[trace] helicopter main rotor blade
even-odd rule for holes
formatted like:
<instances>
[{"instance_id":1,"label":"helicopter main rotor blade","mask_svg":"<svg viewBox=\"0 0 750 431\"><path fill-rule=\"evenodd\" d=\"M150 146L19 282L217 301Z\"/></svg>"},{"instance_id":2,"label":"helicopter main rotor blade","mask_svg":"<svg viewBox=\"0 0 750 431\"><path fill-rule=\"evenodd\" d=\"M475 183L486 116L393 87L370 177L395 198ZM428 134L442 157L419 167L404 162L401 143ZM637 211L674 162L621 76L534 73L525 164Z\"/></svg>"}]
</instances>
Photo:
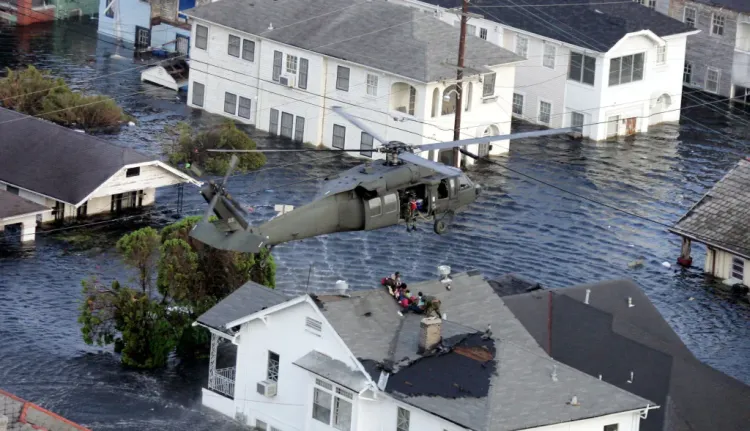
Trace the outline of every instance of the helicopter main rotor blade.
<instances>
[{"instance_id":1,"label":"helicopter main rotor blade","mask_svg":"<svg viewBox=\"0 0 750 431\"><path fill-rule=\"evenodd\" d=\"M235 168L239 160L236 156L233 155L226 173L221 184L220 188L215 187L214 183L210 183L215 193L204 215L204 222L208 222L211 215L220 197L221 197L222 191L226 185L228 179Z\"/></svg>"},{"instance_id":2,"label":"helicopter main rotor blade","mask_svg":"<svg viewBox=\"0 0 750 431\"><path fill-rule=\"evenodd\" d=\"M343 117L363 131L373 137L377 141L384 145L388 145L389 141L378 134L372 131L369 126L366 125L356 117L353 116L347 112L340 106L335 106L331 109L339 115Z\"/></svg>"},{"instance_id":3,"label":"helicopter main rotor blade","mask_svg":"<svg viewBox=\"0 0 750 431\"><path fill-rule=\"evenodd\" d=\"M231 153L262 153L285 152L357 152L364 151L377 152L377 149L366 149L362 150L358 149L337 149L326 148L322 149L258 149L244 150L222 149L211 149L207 150L208 152Z\"/></svg>"},{"instance_id":4,"label":"helicopter main rotor blade","mask_svg":"<svg viewBox=\"0 0 750 431\"><path fill-rule=\"evenodd\" d=\"M426 159L416 154L404 152L399 154L399 159L418 165L429 168L435 171L448 176L454 176L459 175L463 172L460 169Z\"/></svg>"},{"instance_id":5,"label":"helicopter main rotor blade","mask_svg":"<svg viewBox=\"0 0 750 431\"><path fill-rule=\"evenodd\" d=\"M515 133L503 135L496 135L453 141L444 142L415 146L413 147L415 152L420 152L439 149L448 149L456 147L460 147L468 145L488 143L501 140L512 139L527 138L554 135L570 132L574 130L573 128L560 128L556 129L552 129Z\"/></svg>"}]
</instances>

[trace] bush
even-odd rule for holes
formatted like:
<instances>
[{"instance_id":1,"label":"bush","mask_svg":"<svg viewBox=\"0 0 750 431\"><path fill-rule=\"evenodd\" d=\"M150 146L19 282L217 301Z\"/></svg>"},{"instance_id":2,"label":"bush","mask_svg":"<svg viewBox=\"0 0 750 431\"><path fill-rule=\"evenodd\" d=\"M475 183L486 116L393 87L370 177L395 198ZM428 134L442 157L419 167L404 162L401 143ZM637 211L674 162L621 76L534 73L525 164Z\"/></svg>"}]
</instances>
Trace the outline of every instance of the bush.
<instances>
[{"instance_id":1,"label":"bush","mask_svg":"<svg viewBox=\"0 0 750 431\"><path fill-rule=\"evenodd\" d=\"M164 153L172 164L176 165L184 163L196 164L208 173L215 174L223 174L227 171L232 154L226 153L213 153L206 150L213 149L256 149L256 143L245 133L236 127L234 122L228 120L217 127L197 133L186 123L180 123L173 127L167 129L168 138L164 144ZM255 170L266 164L266 156L261 153L235 153L239 160L237 171L244 172Z\"/></svg>"},{"instance_id":2,"label":"bush","mask_svg":"<svg viewBox=\"0 0 750 431\"><path fill-rule=\"evenodd\" d=\"M62 79L51 77L48 72L41 71L30 65L26 70L14 71L8 69L8 74L6 78L0 79L0 98L4 107L33 116L39 116L59 124L67 126L76 125L87 129L96 128L111 128L119 125L126 117L122 110L113 99L102 95L86 96L77 92L73 92Z\"/></svg>"}]
</instances>

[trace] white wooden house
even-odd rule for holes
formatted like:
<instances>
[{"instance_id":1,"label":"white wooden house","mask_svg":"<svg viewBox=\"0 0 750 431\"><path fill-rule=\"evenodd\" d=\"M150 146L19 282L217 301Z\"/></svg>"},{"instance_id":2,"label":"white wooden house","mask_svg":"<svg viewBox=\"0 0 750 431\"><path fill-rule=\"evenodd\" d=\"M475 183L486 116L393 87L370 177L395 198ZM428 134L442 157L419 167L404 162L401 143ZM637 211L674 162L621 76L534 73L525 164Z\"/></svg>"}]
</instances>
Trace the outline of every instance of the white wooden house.
<instances>
[{"instance_id":1,"label":"white wooden house","mask_svg":"<svg viewBox=\"0 0 750 431\"><path fill-rule=\"evenodd\" d=\"M156 188L188 182L197 185L198 181L153 157L146 156L129 149L116 146L98 138L57 125L53 123L0 107L0 188L52 210L39 215L37 220L43 222L76 218L154 205Z\"/></svg>"},{"instance_id":2,"label":"white wooden house","mask_svg":"<svg viewBox=\"0 0 750 431\"><path fill-rule=\"evenodd\" d=\"M458 43L458 30L411 9L383 1L356 3L352 0L323 0L312 2L301 0L223 0L184 12L193 20L189 105L254 125L260 129L299 141L352 150L369 149L380 144L333 112L331 108L338 105L365 121L372 129L388 139L413 144L452 140L456 95L456 62ZM467 43L462 139L510 132L510 101L515 73L514 66L521 59L510 51L476 38ZM508 150L508 140L469 150L476 154L500 154ZM320 14L324 10L337 11L333 14ZM438 153L425 156L438 160Z\"/></svg>"},{"instance_id":3,"label":"white wooden house","mask_svg":"<svg viewBox=\"0 0 750 431\"><path fill-rule=\"evenodd\" d=\"M750 287L750 157L746 160L742 160L731 170L688 211L670 230L683 238L683 245L679 263L688 266L692 264L691 243L693 241L705 244L707 249L704 268L705 272L725 281L728 285L743 284Z\"/></svg>"},{"instance_id":4,"label":"white wooden house","mask_svg":"<svg viewBox=\"0 0 750 431\"><path fill-rule=\"evenodd\" d=\"M202 404L258 429L291 431L312 430L370 431L383 430L509 431L514 430L575 431L637 431L641 419L655 404L550 358L480 274L453 274L451 291L440 280L410 284L411 289L440 299L442 319L411 313L399 314L400 307L384 289L355 292L340 291L334 295L304 295L291 298L250 281L200 317L196 323L209 329L212 335L208 388L203 389ZM236 351L235 359L225 363L227 349Z\"/></svg>"},{"instance_id":5,"label":"white wooden house","mask_svg":"<svg viewBox=\"0 0 750 431\"><path fill-rule=\"evenodd\" d=\"M651 124L679 121L682 90L682 77L687 36L698 32L648 7L644 7L635 2L585 2L571 1L569 5L557 0L543 0L521 7L510 0L492 0L470 5L469 34L512 50L527 60L516 67L515 88L511 102L514 117L550 127L578 127L584 136L596 140L646 131ZM460 16L450 9L461 5L459 0L392 0L436 15L441 20L458 26ZM547 7L561 4L565 7Z\"/></svg>"},{"instance_id":6,"label":"white wooden house","mask_svg":"<svg viewBox=\"0 0 750 431\"><path fill-rule=\"evenodd\" d=\"M51 212L51 209L31 201L22 198L12 193L0 189L0 233L4 231L7 226L20 225L21 229L20 234L20 238L22 242L32 241L35 237L36 222L37 216L44 217L45 214Z\"/></svg>"}]
</instances>

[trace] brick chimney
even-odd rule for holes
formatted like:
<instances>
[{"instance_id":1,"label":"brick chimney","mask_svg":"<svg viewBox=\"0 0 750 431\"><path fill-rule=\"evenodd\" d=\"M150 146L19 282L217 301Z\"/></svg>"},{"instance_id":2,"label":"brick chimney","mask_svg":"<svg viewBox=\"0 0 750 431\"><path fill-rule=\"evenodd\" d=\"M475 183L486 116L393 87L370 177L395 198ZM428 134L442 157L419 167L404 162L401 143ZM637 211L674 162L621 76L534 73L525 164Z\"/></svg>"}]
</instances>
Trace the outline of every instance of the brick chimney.
<instances>
[{"instance_id":1,"label":"brick chimney","mask_svg":"<svg viewBox=\"0 0 750 431\"><path fill-rule=\"evenodd\" d=\"M430 317L421 319L420 328L420 332L418 350L420 354L433 350L441 340L441 329L442 319L435 317Z\"/></svg>"}]
</instances>

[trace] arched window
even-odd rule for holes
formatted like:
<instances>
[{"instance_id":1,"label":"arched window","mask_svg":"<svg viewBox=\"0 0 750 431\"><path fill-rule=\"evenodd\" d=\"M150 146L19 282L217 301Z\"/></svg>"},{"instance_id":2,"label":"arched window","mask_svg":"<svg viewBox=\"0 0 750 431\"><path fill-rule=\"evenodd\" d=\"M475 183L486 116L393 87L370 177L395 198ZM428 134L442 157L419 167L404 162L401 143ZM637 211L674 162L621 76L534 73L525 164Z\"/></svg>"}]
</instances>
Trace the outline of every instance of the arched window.
<instances>
[{"instance_id":1,"label":"arched window","mask_svg":"<svg viewBox=\"0 0 750 431\"><path fill-rule=\"evenodd\" d=\"M464 87L465 111L468 112L471 110L472 97L473 93L473 83L469 82L470 83L466 83Z\"/></svg>"},{"instance_id":2,"label":"arched window","mask_svg":"<svg viewBox=\"0 0 750 431\"><path fill-rule=\"evenodd\" d=\"M440 92L438 88L433 89L431 117L437 117L439 112L440 106Z\"/></svg>"},{"instance_id":3,"label":"arched window","mask_svg":"<svg viewBox=\"0 0 750 431\"><path fill-rule=\"evenodd\" d=\"M445 115L454 114L456 111L456 107L457 89L456 85L450 85L443 90L442 106L441 115Z\"/></svg>"},{"instance_id":4,"label":"arched window","mask_svg":"<svg viewBox=\"0 0 750 431\"><path fill-rule=\"evenodd\" d=\"M392 84L390 96L390 109L396 111L402 112L411 115L415 115L416 99L416 88L404 82L397 82Z\"/></svg>"}]
</instances>

